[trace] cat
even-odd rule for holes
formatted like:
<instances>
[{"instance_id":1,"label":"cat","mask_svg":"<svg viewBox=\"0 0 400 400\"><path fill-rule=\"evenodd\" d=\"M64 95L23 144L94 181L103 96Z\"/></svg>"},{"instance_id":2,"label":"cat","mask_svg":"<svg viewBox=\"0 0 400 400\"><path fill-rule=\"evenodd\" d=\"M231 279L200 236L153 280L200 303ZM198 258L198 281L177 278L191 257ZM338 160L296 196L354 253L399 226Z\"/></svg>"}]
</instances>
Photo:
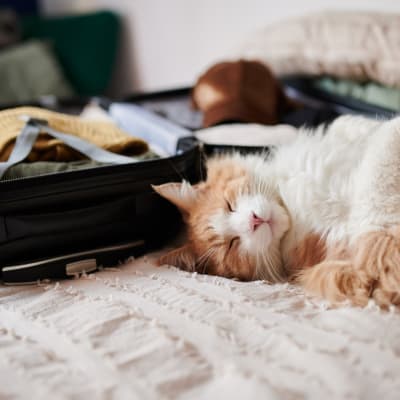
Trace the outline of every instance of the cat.
<instances>
[{"instance_id":1,"label":"cat","mask_svg":"<svg viewBox=\"0 0 400 400\"><path fill-rule=\"evenodd\" d=\"M355 305L365 306L372 297L381 307L400 303L400 117L385 121L380 121L358 116L341 116L327 127L317 128L313 131L300 130L295 140L272 150L270 154L248 155L232 154L209 159L207 163L207 180L191 186L187 181L154 186L154 190L177 206L181 212L187 228L187 241L185 245L166 254L160 259L160 263L173 265L183 269L243 280L263 279L272 283L289 281L300 284L308 291L323 297L334 303L350 300Z\"/></svg>"}]
</instances>

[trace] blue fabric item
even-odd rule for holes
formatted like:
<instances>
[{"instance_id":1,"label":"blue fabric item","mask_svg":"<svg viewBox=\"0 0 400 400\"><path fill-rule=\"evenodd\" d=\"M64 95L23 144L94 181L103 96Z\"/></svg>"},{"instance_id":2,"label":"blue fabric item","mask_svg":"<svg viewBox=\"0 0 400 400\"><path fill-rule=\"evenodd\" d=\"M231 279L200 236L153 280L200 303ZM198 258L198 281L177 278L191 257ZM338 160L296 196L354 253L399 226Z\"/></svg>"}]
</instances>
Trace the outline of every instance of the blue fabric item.
<instances>
[{"instance_id":1,"label":"blue fabric item","mask_svg":"<svg viewBox=\"0 0 400 400\"><path fill-rule=\"evenodd\" d=\"M21 133L17 136L15 145L7 162L0 162L0 178L4 175L7 170L14 165L24 160L29 154L40 132L44 132L51 136L61 140L70 147L85 155L90 159L101 163L122 164L132 163L138 161L133 158L113 153L105 150L89 142L75 136L59 132L51 128L44 122L34 119L30 119L25 126Z\"/></svg>"}]
</instances>

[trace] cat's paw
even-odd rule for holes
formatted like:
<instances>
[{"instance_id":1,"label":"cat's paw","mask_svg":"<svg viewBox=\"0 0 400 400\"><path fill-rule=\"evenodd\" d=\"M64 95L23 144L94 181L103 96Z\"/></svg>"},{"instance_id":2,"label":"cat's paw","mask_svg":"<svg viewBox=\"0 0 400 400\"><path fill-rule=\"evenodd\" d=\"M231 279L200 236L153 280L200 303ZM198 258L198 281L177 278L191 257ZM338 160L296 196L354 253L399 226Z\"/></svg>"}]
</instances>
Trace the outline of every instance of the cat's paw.
<instances>
[{"instance_id":1,"label":"cat's paw","mask_svg":"<svg viewBox=\"0 0 400 400\"><path fill-rule=\"evenodd\" d=\"M306 290L325 298L334 303L350 300L355 305L366 306L371 298L381 307L387 307L391 305L400 305L400 227L396 226L386 230L372 232L362 235L349 250L345 259L337 260L326 260L314 266L303 271L298 275L297 280Z\"/></svg>"},{"instance_id":2,"label":"cat's paw","mask_svg":"<svg viewBox=\"0 0 400 400\"><path fill-rule=\"evenodd\" d=\"M368 284L365 284L355 272L353 266L350 261L342 260L327 260L304 270L296 276L296 281L305 288L306 291L323 298L334 304L339 304L348 301L357 306L366 306L370 297L370 290Z\"/></svg>"}]
</instances>

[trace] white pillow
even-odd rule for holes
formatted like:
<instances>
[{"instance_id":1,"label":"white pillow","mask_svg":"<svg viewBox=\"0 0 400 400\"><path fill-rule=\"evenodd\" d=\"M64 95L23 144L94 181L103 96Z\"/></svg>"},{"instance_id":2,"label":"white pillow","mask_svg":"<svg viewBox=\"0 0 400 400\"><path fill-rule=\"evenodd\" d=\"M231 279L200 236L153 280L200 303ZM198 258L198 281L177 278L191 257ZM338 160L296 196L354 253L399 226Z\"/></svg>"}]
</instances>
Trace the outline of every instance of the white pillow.
<instances>
[{"instance_id":1,"label":"white pillow","mask_svg":"<svg viewBox=\"0 0 400 400\"><path fill-rule=\"evenodd\" d=\"M307 74L314 75L321 75L326 74L338 77L362 80L374 80L388 86L400 86L400 15L374 12L343 12L331 11L298 18L270 25L247 39L237 50L234 55L235 58L256 59L268 64L277 75Z\"/></svg>"}]
</instances>

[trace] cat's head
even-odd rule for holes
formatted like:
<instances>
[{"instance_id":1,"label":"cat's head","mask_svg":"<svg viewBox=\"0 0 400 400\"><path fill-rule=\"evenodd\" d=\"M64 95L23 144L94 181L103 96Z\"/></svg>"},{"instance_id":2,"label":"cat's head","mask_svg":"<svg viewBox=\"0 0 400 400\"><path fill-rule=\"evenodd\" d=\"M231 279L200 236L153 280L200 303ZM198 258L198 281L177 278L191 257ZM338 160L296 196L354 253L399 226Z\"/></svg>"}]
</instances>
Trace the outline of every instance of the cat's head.
<instances>
[{"instance_id":1,"label":"cat's head","mask_svg":"<svg viewBox=\"0 0 400 400\"><path fill-rule=\"evenodd\" d=\"M265 279L274 282L285 280L285 271L282 264L280 244L282 238L289 228L289 216L274 186L258 181L239 165L228 158L208 163L208 180L193 186L186 182L178 183L170 183L153 187L157 192L177 206L180 210L187 226L187 244L168 253L160 259L160 263L170 264L186 270L238 278L242 280Z\"/></svg>"}]
</instances>

